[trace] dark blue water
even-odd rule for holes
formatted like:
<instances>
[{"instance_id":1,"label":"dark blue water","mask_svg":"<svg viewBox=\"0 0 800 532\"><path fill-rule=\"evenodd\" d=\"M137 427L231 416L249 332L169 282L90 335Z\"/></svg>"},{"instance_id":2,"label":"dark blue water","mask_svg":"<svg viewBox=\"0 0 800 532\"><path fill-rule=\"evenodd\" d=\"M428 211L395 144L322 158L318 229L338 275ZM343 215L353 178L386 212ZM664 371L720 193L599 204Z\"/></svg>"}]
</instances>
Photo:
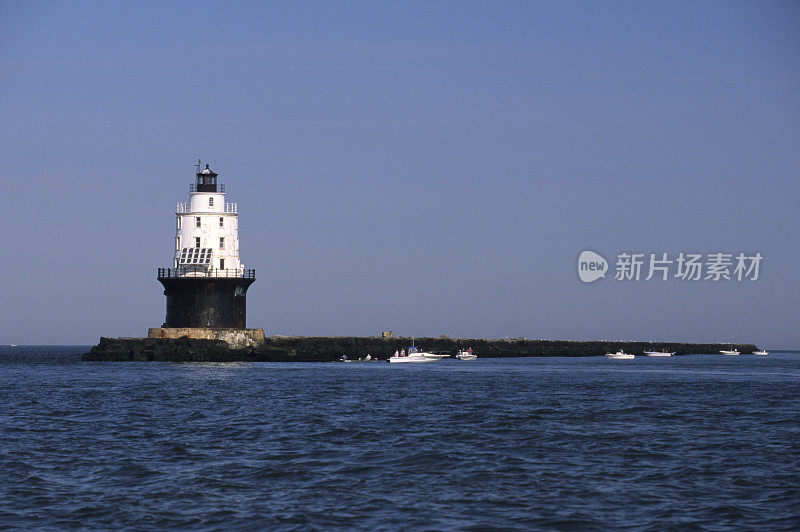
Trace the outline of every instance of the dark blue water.
<instances>
[{"instance_id":1,"label":"dark blue water","mask_svg":"<svg viewBox=\"0 0 800 532\"><path fill-rule=\"evenodd\" d=\"M389 365L385 363L265 364L80 363L73 356L86 348L0 348L0 528L163 528L384 529L741 529L797 530L800 523L800 354L771 353L768 357L695 356L614 361L603 358L484 359L473 362L446 360L432 364Z\"/></svg>"}]
</instances>

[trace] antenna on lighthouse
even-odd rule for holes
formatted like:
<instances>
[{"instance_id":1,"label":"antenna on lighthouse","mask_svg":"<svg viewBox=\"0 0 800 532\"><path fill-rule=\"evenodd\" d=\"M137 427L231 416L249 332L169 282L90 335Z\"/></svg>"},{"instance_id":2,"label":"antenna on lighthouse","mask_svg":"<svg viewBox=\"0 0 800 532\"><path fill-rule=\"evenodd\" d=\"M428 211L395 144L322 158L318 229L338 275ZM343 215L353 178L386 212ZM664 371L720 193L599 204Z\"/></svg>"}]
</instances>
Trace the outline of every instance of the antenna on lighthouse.
<instances>
[{"instance_id":1,"label":"antenna on lighthouse","mask_svg":"<svg viewBox=\"0 0 800 532\"><path fill-rule=\"evenodd\" d=\"M200 158L198 158L198 163L194 166L196 166L196 170L195 174L199 174L201 170L202 163Z\"/></svg>"}]
</instances>

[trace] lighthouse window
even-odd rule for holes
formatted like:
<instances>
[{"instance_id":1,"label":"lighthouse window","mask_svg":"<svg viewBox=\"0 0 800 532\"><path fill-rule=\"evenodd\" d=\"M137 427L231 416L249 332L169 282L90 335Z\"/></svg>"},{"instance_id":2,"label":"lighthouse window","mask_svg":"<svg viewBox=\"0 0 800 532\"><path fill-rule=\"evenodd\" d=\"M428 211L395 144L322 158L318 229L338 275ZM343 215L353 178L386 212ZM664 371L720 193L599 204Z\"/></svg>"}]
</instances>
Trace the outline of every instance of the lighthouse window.
<instances>
[{"instance_id":1,"label":"lighthouse window","mask_svg":"<svg viewBox=\"0 0 800 532\"><path fill-rule=\"evenodd\" d=\"M196 217L196 227L201 227L201 219L200 217Z\"/></svg>"},{"instance_id":2,"label":"lighthouse window","mask_svg":"<svg viewBox=\"0 0 800 532\"><path fill-rule=\"evenodd\" d=\"M209 207L213 207L214 203L213 202L213 197L209 197Z\"/></svg>"},{"instance_id":3,"label":"lighthouse window","mask_svg":"<svg viewBox=\"0 0 800 532\"><path fill-rule=\"evenodd\" d=\"M221 217L219 219L219 225L220 227L224 227L224 219L225 218Z\"/></svg>"},{"instance_id":4,"label":"lighthouse window","mask_svg":"<svg viewBox=\"0 0 800 532\"><path fill-rule=\"evenodd\" d=\"M220 237L219 242L219 249L224 249L224 237Z\"/></svg>"},{"instance_id":5,"label":"lighthouse window","mask_svg":"<svg viewBox=\"0 0 800 532\"><path fill-rule=\"evenodd\" d=\"M200 237L195 237L195 248L200 248L201 242L200 244L201 240Z\"/></svg>"},{"instance_id":6,"label":"lighthouse window","mask_svg":"<svg viewBox=\"0 0 800 532\"><path fill-rule=\"evenodd\" d=\"M220 259L220 267L218 268L222 269L220 270L225 269L224 260L225 259Z\"/></svg>"}]
</instances>

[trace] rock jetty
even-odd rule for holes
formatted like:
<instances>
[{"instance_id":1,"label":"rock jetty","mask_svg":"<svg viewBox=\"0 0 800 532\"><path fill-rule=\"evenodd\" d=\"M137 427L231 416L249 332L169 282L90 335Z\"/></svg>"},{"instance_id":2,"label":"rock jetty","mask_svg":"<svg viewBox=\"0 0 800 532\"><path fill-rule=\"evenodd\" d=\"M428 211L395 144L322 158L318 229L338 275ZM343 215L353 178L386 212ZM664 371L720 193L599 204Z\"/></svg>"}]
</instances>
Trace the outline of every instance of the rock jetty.
<instances>
[{"instance_id":1,"label":"rock jetty","mask_svg":"<svg viewBox=\"0 0 800 532\"><path fill-rule=\"evenodd\" d=\"M377 359L386 359L397 350L406 349L412 343L412 338L271 336L255 346L232 348L224 340L189 338L101 338L99 343L81 358L86 361L230 362L237 361L264 362L271 361L326 362L338 360L344 355L351 359L363 358L368 354ZM757 350L757 346L749 344L604 341L567 341L512 339L471 339L443 338L415 338L416 346L429 351L455 353L460 350L471 348L480 358L568 356L572 357L595 356L620 350L638 355L650 350L668 350L678 355L697 354L718 354L720 350L736 349L745 355Z\"/></svg>"}]
</instances>

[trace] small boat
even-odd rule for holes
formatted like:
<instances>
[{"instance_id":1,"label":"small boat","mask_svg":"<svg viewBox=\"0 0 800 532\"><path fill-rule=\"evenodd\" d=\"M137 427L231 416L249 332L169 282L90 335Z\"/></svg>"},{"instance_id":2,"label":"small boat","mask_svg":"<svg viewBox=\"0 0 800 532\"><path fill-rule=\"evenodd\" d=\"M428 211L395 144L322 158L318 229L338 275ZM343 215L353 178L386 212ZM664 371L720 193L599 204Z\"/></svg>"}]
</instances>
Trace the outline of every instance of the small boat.
<instances>
[{"instance_id":1,"label":"small boat","mask_svg":"<svg viewBox=\"0 0 800 532\"><path fill-rule=\"evenodd\" d=\"M473 360L477 359L477 355L473 354L471 347L467 350L461 350L457 353L456 358L460 360Z\"/></svg>"},{"instance_id":2,"label":"small boat","mask_svg":"<svg viewBox=\"0 0 800 532\"><path fill-rule=\"evenodd\" d=\"M647 356L652 357L667 357L671 356L675 354L675 352L657 351L646 351L643 353Z\"/></svg>"},{"instance_id":3,"label":"small boat","mask_svg":"<svg viewBox=\"0 0 800 532\"><path fill-rule=\"evenodd\" d=\"M723 355L729 355L733 356L740 355L740 352L737 350L722 350L719 352Z\"/></svg>"},{"instance_id":4,"label":"small boat","mask_svg":"<svg viewBox=\"0 0 800 532\"><path fill-rule=\"evenodd\" d=\"M768 355L768 352L764 350L758 350L751 353L754 355L764 356Z\"/></svg>"},{"instance_id":5,"label":"small boat","mask_svg":"<svg viewBox=\"0 0 800 532\"><path fill-rule=\"evenodd\" d=\"M624 353L621 349L618 352L614 353L607 353L605 356L612 359L634 359L636 355L628 353Z\"/></svg>"},{"instance_id":6,"label":"small boat","mask_svg":"<svg viewBox=\"0 0 800 532\"><path fill-rule=\"evenodd\" d=\"M369 353L366 357L355 359L348 358L345 354L337 360L340 362L350 363L361 362L370 362L378 360L374 358L373 359Z\"/></svg>"}]
</instances>

